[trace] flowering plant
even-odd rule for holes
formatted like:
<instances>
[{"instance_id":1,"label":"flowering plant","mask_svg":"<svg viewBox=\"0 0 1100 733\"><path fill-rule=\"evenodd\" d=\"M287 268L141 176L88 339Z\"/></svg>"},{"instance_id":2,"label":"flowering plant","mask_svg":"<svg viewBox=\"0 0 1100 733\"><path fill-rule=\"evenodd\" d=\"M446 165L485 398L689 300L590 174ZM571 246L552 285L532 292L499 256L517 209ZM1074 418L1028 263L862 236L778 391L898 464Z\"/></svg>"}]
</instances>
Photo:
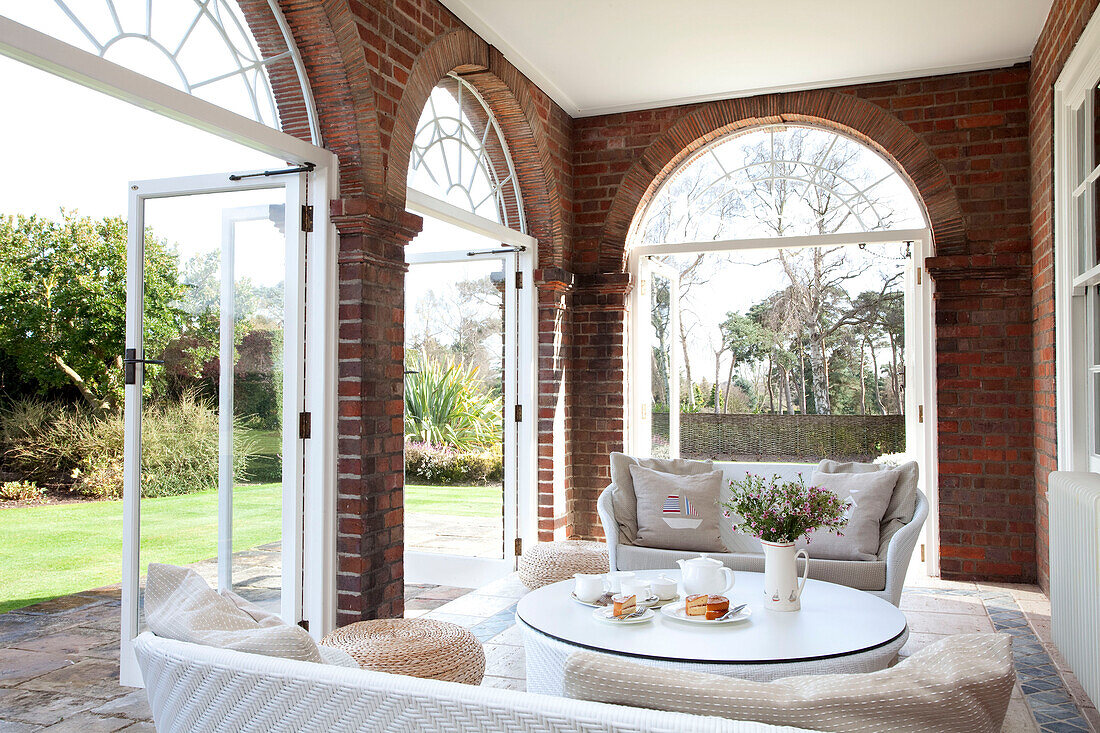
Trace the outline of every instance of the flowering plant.
<instances>
[{"instance_id":1,"label":"flowering plant","mask_svg":"<svg viewBox=\"0 0 1100 733\"><path fill-rule=\"evenodd\" d=\"M848 522L847 513L849 503L830 490L813 486L806 487L800 474L797 482L782 481L777 474L768 481L761 476L748 473L742 481L731 481L732 498L723 504L723 516L733 520L732 530L754 536L771 543L791 543L817 529L825 529L839 535Z\"/></svg>"}]
</instances>

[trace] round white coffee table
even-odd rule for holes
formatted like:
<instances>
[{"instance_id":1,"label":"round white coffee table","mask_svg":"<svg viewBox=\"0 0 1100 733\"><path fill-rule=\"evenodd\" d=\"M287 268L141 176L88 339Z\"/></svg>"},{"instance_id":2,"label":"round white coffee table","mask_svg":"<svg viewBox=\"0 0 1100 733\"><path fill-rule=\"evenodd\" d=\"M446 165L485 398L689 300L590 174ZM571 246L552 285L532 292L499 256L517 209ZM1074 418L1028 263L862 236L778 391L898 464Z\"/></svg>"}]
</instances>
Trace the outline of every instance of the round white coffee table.
<instances>
[{"instance_id":1,"label":"round white coffee table","mask_svg":"<svg viewBox=\"0 0 1100 733\"><path fill-rule=\"evenodd\" d=\"M561 695L564 664L569 655L580 650L623 657L642 663L765 681L793 675L868 672L887 668L909 636L904 614L889 602L868 593L832 583L808 580L802 598L802 611L787 613L767 610L763 600L763 574L737 571L735 587L727 593L732 605L748 602L753 614L742 623L702 627L668 618L659 612L649 623L615 626L592 619L592 609L571 599L572 581L559 582L533 591L520 600L515 614L524 639L528 692ZM638 577L656 577L662 573L679 580L679 571L637 571Z\"/></svg>"}]
</instances>

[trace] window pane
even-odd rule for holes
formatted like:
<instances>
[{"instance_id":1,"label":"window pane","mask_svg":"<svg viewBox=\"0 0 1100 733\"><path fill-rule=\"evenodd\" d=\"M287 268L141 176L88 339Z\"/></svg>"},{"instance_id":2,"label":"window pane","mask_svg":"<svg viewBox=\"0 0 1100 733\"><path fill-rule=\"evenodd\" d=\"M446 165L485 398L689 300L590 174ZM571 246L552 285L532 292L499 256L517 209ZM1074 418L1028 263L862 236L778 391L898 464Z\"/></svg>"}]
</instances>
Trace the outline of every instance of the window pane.
<instances>
[{"instance_id":1,"label":"window pane","mask_svg":"<svg viewBox=\"0 0 1100 733\"><path fill-rule=\"evenodd\" d=\"M1091 267L1093 255L1089 243L1088 231L1090 208L1087 203L1088 197L1084 192L1073 201L1073 212L1075 221L1073 229L1076 240L1075 246L1077 261L1073 272L1080 274Z\"/></svg>"},{"instance_id":2,"label":"window pane","mask_svg":"<svg viewBox=\"0 0 1100 733\"><path fill-rule=\"evenodd\" d=\"M1079 185L1087 176L1092 168L1089 142L1088 137L1092 134L1093 128L1092 122L1088 118L1088 105L1084 103L1073 113L1074 134L1073 138L1075 149L1074 159L1075 163L1075 171L1072 179Z\"/></svg>"},{"instance_id":3,"label":"window pane","mask_svg":"<svg viewBox=\"0 0 1100 733\"><path fill-rule=\"evenodd\" d=\"M1088 291L1086 309L1086 332L1090 341L1086 352L1091 366L1100 366L1100 317L1100 285L1092 285Z\"/></svg>"},{"instance_id":4,"label":"window pane","mask_svg":"<svg viewBox=\"0 0 1100 733\"><path fill-rule=\"evenodd\" d=\"M1095 455L1100 455L1100 373L1092 373L1090 376L1092 393L1091 398L1092 412L1089 417L1090 427L1092 434L1092 442L1091 453Z\"/></svg>"},{"instance_id":5,"label":"window pane","mask_svg":"<svg viewBox=\"0 0 1100 733\"><path fill-rule=\"evenodd\" d=\"M655 457L670 458L671 410L670 398L672 391L671 350L674 346L671 316L671 281L665 276L655 273L651 277L650 297L651 331L650 341L651 347L652 393L651 397L652 413L652 432L651 455Z\"/></svg>"}]
</instances>

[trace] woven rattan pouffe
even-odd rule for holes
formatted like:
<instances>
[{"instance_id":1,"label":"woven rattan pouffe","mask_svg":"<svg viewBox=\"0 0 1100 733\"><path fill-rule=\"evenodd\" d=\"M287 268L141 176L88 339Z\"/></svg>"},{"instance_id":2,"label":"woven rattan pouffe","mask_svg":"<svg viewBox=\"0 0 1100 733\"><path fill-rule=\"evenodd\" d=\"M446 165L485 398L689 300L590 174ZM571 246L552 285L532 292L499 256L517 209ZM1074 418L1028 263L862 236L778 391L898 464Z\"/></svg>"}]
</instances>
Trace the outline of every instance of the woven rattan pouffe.
<instances>
[{"instance_id":1,"label":"woven rattan pouffe","mask_svg":"<svg viewBox=\"0 0 1100 733\"><path fill-rule=\"evenodd\" d=\"M606 573L610 569L606 543L577 540L555 542L541 543L523 553L518 562L518 576L522 583L531 590L559 581L570 579L577 573Z\"/></svg>"},{"instance_id":2,"label":"woven rattan pouffe","mask_svg":"<svg viewBox=\"0 0 1100 733\"><path fill-rule=\"evenodd\" d=\"M353 623L337 629L323 638L321 644L342 649L352 656L362 668L389 673L479 685L483 679L485 668L485 657L482 645L470 631L452 623L428 619L380 619Z\"/></svg>"}]
</instances>

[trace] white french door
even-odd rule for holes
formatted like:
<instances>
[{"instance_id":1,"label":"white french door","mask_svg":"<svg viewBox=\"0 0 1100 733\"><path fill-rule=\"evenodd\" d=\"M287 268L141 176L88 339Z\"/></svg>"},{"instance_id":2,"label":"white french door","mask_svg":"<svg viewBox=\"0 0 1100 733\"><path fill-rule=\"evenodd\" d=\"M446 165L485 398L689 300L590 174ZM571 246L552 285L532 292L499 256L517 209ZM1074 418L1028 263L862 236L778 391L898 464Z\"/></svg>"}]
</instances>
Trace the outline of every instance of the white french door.
<instances>
[{"instance_id":1,"label":"white french door","mask_svg":"<svg viewBox=\"0 0 1100 733\"><path fill-rule=\"evenodd\" d=\"M220 174L133 182L130 186L127 284L121 683L141 685L131 640L143 630L142 581L150 562L194 563L223 589L233 590L279 613L288 624L304 620L304 466L309 414L305 412L305 295L306 233L312 224L303 220L306 173L243 177ZM178 499L162 497L187 487L168 486L143 457L143 443L151 451L172 451L173 435L143 434L143 415L152 429L164 431L162 415L174 411L195 423L187 433L217 454L216 489ZM175 501L167 515L177 513L190 529L189 534L164 543L165 527L142 533L142 505L151 501ZM150 514L150 521L164 522L165 511Z\"/></svg>"},{"instance_id":2,"label":"white french door","mask_svg":"<svg viewBox=\"0 0 1100 733\"><path fill-rule=\"evenodd\" d=\"M680 396L681 368L679 272L672 265L657 259L707 252L743 252L778 248L838 247L848 245L847 236L828 235L769 239L717 241L689 246L677 243L640 245L633 248L629 262L638 284L631 295L631 345L629 383L632 420L629 428L628 441L636 455L669 458L680 457ZM904 267L904 411L906 422L906 453L919 463L920 485L928 497L930 510L925 529L925 560L927 573L938 576L938 467L935 377L935 323L933 315L933 284L923 264L933 253L932 233L926 230L905 230L893 232L870 232L850 237L872 243L908 243L911 250ZM732 289L738 285L736 276L726 273L723 281ZM725 308L722 302L712 299L705 304L712 308Z\"/></svg>"},{"instance_id":3,"label":"white french door","mask_svg":"<svg viewBox=\"0 0 1100 733\"><path fill-rule=\"evenodd\" d=\"M635 454L677 459L680 455L680 372L681 351L678 342L680 331L679 275L673 267L648 256L642 256L638 261L638 286L636 293L634 328L634 352L636 356L633 380L638 398L633 401L634 423L639 428L634 432Z\"/></svg>"},{"instance_id":4,"label":"white french door","mask_svg":"<svg viewBox=\"0 0 1100 733\"><path fill-rule=\"evenodd\" d=\"M480 487L415 485L415 479L406 477L405 542L405 580L414 583L439 583L474 588L513 572L520 538L519 454L520 426L523 419L520 396L520 318L519 295L522 276L521 252L505 246L481 251L407 254L409 269L406 279L406 361L414 369L441 369L448 363L474 369L483 391L499 398L501 476ZM464 491L477 493L478 512L459 505Z\"/></svg>"}]
</instances>

